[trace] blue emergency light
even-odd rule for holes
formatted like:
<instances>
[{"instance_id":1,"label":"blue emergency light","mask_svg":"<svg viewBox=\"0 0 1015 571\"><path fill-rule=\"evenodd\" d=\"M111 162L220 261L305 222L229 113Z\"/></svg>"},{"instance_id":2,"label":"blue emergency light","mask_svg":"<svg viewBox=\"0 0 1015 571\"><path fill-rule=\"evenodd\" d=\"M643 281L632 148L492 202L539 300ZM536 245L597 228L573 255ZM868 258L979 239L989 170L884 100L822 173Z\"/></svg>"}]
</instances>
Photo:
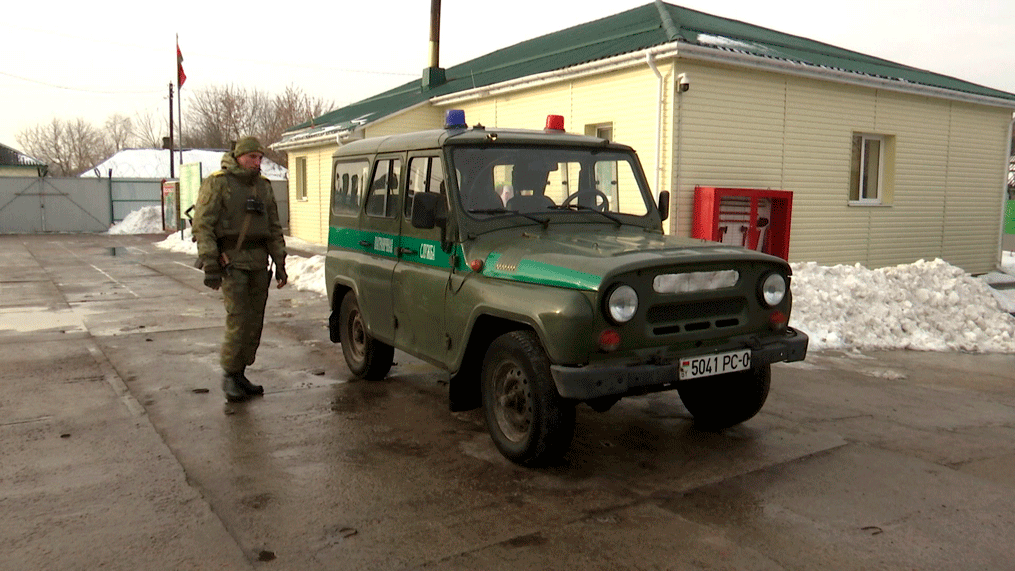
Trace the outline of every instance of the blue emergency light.
<instances>
[{"instance_id":1,"label":"blue emergency light","mask_svg":"<svg viewBox=\"0 0 1015 571\"><path fill-rule=\"evenodd\" d=\"M457 109L446 110L445 121L445 129L467 128L464 110Z\"/></svg>"}]
</instances>

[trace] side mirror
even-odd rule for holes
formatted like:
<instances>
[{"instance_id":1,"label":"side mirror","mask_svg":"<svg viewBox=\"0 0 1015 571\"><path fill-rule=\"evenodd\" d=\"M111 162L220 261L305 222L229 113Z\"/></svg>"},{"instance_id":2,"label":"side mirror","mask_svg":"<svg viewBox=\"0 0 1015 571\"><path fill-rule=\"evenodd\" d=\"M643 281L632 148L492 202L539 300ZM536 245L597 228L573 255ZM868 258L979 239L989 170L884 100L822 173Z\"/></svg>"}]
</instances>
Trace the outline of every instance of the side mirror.
<instances>
[{"instance_id":1,"label":"side mirror","mask_svg":"<svg viewBox=\"0 0 1015 571\"><path fill-rule=\"evenodd\" d=\"M435 227L444 227L447 220L447 215L445 209L444 196L436 193L423 193L414 193L413 200L411 221L412 227L423 229L431 229Z\"/></svg>"},{"instance_id":2,"label":"side mirror","mask_svg":"<svg viewBox=\"0 0 1015 571\"><path fill-rule=\"evenodd\" d=\"M658 206L659 214L660 212L661 221L667 220L669 216L670 204L670 195L669 191L661 191L658 198L659 202Z\"/></svg>"}]
</instances>

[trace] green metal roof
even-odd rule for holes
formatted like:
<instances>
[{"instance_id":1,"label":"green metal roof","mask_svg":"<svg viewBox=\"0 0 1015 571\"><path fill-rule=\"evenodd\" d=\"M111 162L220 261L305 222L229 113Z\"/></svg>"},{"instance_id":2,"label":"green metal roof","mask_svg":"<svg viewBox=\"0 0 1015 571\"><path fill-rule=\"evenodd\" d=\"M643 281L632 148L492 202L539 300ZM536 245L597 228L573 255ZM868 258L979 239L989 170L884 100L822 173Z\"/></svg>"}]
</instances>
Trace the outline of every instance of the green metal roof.
<instances>
[{"instance_id":1,"label":"green metal roof","mask_svg":"<svg viewBox=\"0 0 1015 571\"><path fill-rule=\"evenodd\" d=\"M294 136L296 131L317 131L325 129L351 129L359 124L368 123L422 103L432 98L578 65L674 42L711 48L720 51L740 53L887 80L932 87L985 97L1015 102L1015 94L1008 93L799 37L665 3L651 3L621 13L519 43L446 69L446 83L424 90L419 79L331 112L291 128L286 132Z\"/></svg>"}]
</instances>

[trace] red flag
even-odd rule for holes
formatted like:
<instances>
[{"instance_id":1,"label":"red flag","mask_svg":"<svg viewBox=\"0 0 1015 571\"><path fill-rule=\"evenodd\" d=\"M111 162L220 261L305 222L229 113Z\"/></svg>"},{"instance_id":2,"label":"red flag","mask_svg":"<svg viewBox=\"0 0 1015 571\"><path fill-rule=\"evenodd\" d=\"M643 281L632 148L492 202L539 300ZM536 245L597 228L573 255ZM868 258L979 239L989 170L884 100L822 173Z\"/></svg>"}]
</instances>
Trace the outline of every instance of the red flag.
<instances>
[{"instance_id":1,"label":"red flag","mask_svg":"<svg viewBox=\"0 0 1015 571\"><path fill-rule=\"evenodd\" d=\"M177 55L178 77L178 88L182 88L185 82L187 77L185 73L182 65L183 59L182 53L180 49L177 40Z\"/></svg>"}]
</instances>

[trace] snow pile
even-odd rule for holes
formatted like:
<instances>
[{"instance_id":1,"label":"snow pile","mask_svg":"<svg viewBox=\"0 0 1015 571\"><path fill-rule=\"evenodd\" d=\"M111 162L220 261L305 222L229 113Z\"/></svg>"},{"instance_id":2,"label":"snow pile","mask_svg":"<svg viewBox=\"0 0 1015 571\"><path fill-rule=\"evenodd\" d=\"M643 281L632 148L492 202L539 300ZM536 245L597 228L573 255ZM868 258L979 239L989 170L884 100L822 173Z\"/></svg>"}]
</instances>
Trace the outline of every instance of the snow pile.
<instances>
[{"instance_id":1,"label":"snow pile","mask_svg":"<svg viewBox=\"0 0 1015 571\"><path fill-rule=\"evenodd\" d=\"M148 206L132 212L125 217L122 221L113 225L107 232L109 234L150 234L163 232L162 210L160 206Z\"/></svg>"},{"instance_id":2,"label":"snow pile","mask_svg":"<svg viewBox=\"0 0 1015 571\"><path fill-rule=\"evenodd\" d=\"M187 228L182 232L175 232L163 240L154 244L159 248L179 253L197 255L197 248L196 244L193 240L191 228Z\"/></svg>"},{"instance_id":3,"label":"snow pile","mask_svg":"<svg viewBox=\"0 0 1015 571\"><path fill-rule=\"evenodd\" d=\"M811 337L810 349L905 349L929 351L958 351L1015 353L1015 317L1003 311L985 281L967 275L963 270L938 259L893 267L870 270L859 265L824 267L813 262L792 264L793 313L791 323Z\"/></svg>"},{"instance_id":4,"label":"snow pile","mask_svg":"<svg viewBox=\"0 0 1015 571\"><path fill-rule=\"evenodd\" d=\"M324 271L325 255L315 255L308 258L291 255L287 256L286 269L289 276L289 284L299 290L310 291L326 296Z\"/></svg>"}]
</instances>

